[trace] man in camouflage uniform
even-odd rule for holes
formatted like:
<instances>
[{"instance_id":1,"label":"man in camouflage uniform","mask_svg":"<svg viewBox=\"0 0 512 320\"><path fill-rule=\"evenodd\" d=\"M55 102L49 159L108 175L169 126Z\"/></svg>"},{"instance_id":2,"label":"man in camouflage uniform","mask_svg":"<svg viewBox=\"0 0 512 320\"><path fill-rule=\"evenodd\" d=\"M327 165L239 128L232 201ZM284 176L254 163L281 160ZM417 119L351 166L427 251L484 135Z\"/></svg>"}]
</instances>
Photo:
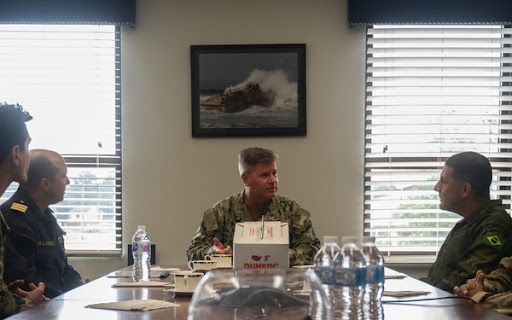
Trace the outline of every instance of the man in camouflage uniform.
<instances>
[{"instance_id":1,"label":"man in camouflage uniform","mask_svg":"<svg viewBox=\"0 0 512 320\"><path fill-rule=\"evenodd\" d=\"M478 270L475 278L468 280L466 284L453 288L456 294L470 298L476 302L488 307L508 314L512 314L512 257L507 257L502 259L497 269L486 275L483 271Z\"/></svg>"},{"instance_id":2,"label":"man in camouflage uniform","mask_svg":"<svg viewBox=\"0 0 512 320\"><path fill-rule=\"evenodd\" d=\"M10 184L14 181L22 183L27 180L27 176L30 157L30 153L28 146L31 140L26 127L25 122L33 118L18 105L11 105L0 103L0 195L2 195ZM5 234L9 229L0 213L0 318L2 319L31 307L33 303L37 304L45 300L43 294L45 286L42 282L37 286L31 282L30 287L31 291L24 291L19 288L24 282L18 279L7 286L3 279L4 264L3 263L4 249L3 245Z\"/></svg>"},{"instance_id":3,"label":"man in camouflage uniform","mask_svg":"<svg viewBox=\"0 0 512 320\"><path fill-rule=\"evenodd\" d=\"M290 265L299 265L312 264L314 255L318 251L320 243L314 232L309 212L303 209L294 201L282 196L277 195L278 182L277 171L277 155L271 150L260 148L247 148L240 152L238 164L241 177L244 184L244 190L219 202L205 212L201 224L195 234L187 250L187 255L189 260L203 259L206 254L231 254L235 226L236 222L255 221L261 221L263 216L264 221L280 221L289 223L289 253Z\"/></svg>"},{"instance_id":4,"label":"man in camouflage uniform","mask_svg":"<svg viewBox=\"0 0 512 320\"><path fill-rule=\"evenodd\" d=\"M448 235L438 254L437 258L429 271L425 281L444 290L452 291L454 287L463 284L475 275L475 270L480 269L489 272L497 267L501 258L512 255L512 243L511 239L512 219L501 205L501 200L490 200L489 189L492 179L492 172L490 164L487 158L475 152L464 152L452 156L447 160L442 171L440 179L434 189L439 193L441 209L454 212L464 217L453 228Z\"/></svg>"}]
</instances>

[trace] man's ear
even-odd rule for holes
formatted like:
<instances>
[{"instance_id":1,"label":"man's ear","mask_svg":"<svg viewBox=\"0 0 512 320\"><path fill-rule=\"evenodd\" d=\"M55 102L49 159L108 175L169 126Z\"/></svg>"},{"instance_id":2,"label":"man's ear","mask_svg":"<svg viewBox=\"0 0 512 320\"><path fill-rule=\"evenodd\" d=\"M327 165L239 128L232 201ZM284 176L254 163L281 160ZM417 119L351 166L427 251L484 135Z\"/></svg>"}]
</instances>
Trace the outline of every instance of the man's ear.
<instances>
[{"instance_id":1,"label":"man's ear","mask_svg":"<svg viewBox=\"0 0 512 320\"><path fill-rule=\"evenodd\" d=\"M244 172L241 176L240 175L242 182L243 180L244 185L247 185L247 182L246 184L248 177L247 173Z\"/></svg>"},{"instance_id":2,"label":"man's ear","mask_svg":"<svg viewBox=\"0 0 512 320\"><path fill-rule=\"evenodd\" d=\"M472 192L472 185L468 182L467 182L463 184L463 188L462 195L463 198L467 198Z\"/></svg>"},{"instance_id":3,"label":"man's ear","mask_svg":"<svg viewBox=\"0 0 512 320\"><path fill-rule=\"evenodd\" d=\"M40 181L40 185L43 190L48 190L49 186L49 182L47 178L42 178Z\"/></svg>"},{"instance_id":4,"label":"man's ear","mask_svg":"<svg viewBox=\"0 0 512 320\"><path fill-rule=\"evenodd\" d=\"M18 166L20 165L21 153L21 149L19 145L16 145L11 148L11 159L14 165Z\"/></svg>"}]
</instances>

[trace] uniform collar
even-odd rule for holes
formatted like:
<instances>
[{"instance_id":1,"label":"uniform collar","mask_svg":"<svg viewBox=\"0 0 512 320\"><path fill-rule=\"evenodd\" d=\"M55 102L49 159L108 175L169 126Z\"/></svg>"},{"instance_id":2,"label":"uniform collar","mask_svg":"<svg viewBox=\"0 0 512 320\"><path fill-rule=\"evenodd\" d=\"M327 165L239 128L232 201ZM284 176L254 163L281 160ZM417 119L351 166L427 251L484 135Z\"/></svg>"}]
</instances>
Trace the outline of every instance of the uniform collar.
<instances>
[{"instance_id":1,"label":"uniform collar","mask_svg":"<svg viewBox=\"0 0 512 320\"><path fill-rule=\"evenodd\" d=\"M237 218L237 221L241 222L246 221L251 221L253 219L251 214L245 203L244 198L244 190L243 190L235 196L236 200L237 208L235 214ZM269 215L270 212L274 212L278 206L277 196L274 196L271 200L265 211L263 215L269 220L273 220L276 218L272 216L274 215Z\"/></svg>"},{"instance_id":2,"label":"uniform collar","mask_svg":"<svg viewBox=\"0 0 512 320\"><path fill-rule=\"evenodd\" d=\"M490 200L484 207L467 218L465 218L460 222L463 222L467 224L470 224L476 221L483 216L488 214L491 209L497 206L501 206L502 205L502 201L503 200L500 199L496 200Z\"/></svg>"},{"instance_id":3,"label":"uniform collar","mask_svg":"<svg viewBox=\"0 0 512 320\"><path fill-rule=\"evenodd\" d=\"M35 202L31 197L29 193L21 186L19 186L14 196L14 202L19 202L23 203L29 207L30 207L32 211L43 216L47 214L52 214L52 210L48 208L42 212L41 211Z\"/></svg>"}]
</instances>

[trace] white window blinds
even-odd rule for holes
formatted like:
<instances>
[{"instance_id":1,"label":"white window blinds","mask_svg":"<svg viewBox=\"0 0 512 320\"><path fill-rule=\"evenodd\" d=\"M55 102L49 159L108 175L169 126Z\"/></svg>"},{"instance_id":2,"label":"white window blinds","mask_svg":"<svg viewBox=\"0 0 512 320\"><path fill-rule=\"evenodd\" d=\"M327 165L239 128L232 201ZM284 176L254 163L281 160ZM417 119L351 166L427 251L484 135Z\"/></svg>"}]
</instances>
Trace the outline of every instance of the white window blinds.
<instances>
[{"instance_id":1,"label":"white window blinds","mask_svg":"<svg viewBox=\"0 0 512 320\"><path fill-rule=\"evenodd\" d=\"M0 25L0 101L22 104L35 118L27 123L32 139L31 148L43 148L55 150L63 155L67 162L70 184L67 188L64 201L51 206L60 225L66 233L66 248L70 254L121 254L121 154L120 97L120 28L112 25L13 25ZM15 189L13 185L1 200L8 198Z\"/></svg>"},{"instance_id":2,"label":"white window blinds","mask_svg":"<svg viewBox=\"0 0 512 320\"><path fill-rule=\"evenodd\" d=\"M491 197L503 199L506 209L510 208L512 156L512 56L512 29L506 26L438 25L382 25L368 28L367 37L366 127L365 136L365 192L364 233L377 237L377 243L383 251L396 254L431 254L437 251L454 224L461 216L438 209L438 195L433 189L439 177L444 161L453 154L464 151L476 151L490 158L493 169L493 180Z\"/></svg>"}]
</instances>

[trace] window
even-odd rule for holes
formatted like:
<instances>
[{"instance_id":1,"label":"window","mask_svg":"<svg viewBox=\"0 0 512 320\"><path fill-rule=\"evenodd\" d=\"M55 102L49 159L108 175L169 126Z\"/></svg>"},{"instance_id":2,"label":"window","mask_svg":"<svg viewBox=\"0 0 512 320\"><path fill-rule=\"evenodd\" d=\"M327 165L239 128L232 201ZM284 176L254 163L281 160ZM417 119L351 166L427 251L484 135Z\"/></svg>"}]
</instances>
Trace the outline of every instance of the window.
<instances>
[{"instance_id":1,"label":"window","mask_svg":"<svg viewBox=\"0 0 512 320\"><path fill-rule=\"evenodd\" d=\"M367 28L366 122L365 141L365 192L364 233L377 237L377 245L389 254L435 254L453 226L461 217L455 214L438 209L438 195L433 189L438 179L445 160L454 153L465 151L476 151L488 157L493 167L493 179L491 197L502 199L505 207L510 210L512 166L512 88L511 30L508 26L490 25L425 25L384 25Z\"/></svg>"},{"instance_id":2,"label":"window","mask_svg":"<svg viewBox=\"0 0 512 320\"><path fill-rule=\"evenodd\" d=\"M121 254L121 137L120 114L120 28L112 25L14 25L0 25L0 101L22 104L35 118L27 124L32 138L31 149L42 148L55 150L65 156L70 181L64 201L52 206L59 224L65 232L66 248L70 254ZM1 201L11 196L17 186L11 186Z\"/></svg>"}]
</instances>

